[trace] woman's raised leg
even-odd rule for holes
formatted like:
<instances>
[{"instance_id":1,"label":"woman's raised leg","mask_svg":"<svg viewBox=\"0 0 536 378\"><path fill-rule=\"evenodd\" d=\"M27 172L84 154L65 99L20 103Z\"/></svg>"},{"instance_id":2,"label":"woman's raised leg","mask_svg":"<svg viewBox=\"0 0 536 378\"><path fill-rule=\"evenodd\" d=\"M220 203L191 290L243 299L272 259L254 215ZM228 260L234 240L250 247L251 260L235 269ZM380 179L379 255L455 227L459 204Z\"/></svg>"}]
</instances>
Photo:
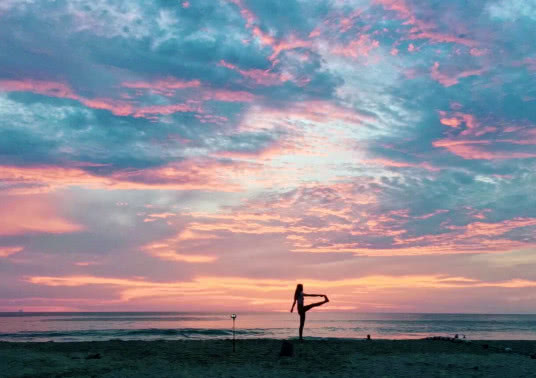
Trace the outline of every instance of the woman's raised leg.
<instances>
[{"instance_id":1,"label":"woman's raised leg","mask_svg":"<svg viewBox=\"0 0 536 378\"><path fill-rule=\"evenodd\" d=\"M303 311L306 312L310 310L311 308L315 307L320 306L330 301L329 300L326 295L325 297L324 295L324 301L311 304L304 306Z\"/></svg>"}]
</instances>

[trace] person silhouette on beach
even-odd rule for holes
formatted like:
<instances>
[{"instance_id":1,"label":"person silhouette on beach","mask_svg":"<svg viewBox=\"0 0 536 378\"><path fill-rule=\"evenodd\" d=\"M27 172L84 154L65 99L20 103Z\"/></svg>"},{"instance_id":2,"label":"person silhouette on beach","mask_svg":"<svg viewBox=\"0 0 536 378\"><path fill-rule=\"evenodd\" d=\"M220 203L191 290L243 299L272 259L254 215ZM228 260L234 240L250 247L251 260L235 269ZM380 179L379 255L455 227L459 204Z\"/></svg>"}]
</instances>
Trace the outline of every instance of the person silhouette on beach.
<instances>
[{"instance_id":1,"label":"person silhouette on beach","mask_svg":"<svg viewBox=\"0 0 536 378\"><path fill-rule=\"evenodd\" d=\"M298 284L296 288L294 296L294 300L290 312L292 313L294 309L296 302L298 303L298 312L300 316L299 339L300 341L304 341L302 336L306 316L306 312L315 307L320 306L330 301L329 300L326 295L316 294L307 294L303 292L303 284ZM304 296L315 297L324 297L324 301L310 304L308 305L304 305Z\"/></svg>"}]
</instances>

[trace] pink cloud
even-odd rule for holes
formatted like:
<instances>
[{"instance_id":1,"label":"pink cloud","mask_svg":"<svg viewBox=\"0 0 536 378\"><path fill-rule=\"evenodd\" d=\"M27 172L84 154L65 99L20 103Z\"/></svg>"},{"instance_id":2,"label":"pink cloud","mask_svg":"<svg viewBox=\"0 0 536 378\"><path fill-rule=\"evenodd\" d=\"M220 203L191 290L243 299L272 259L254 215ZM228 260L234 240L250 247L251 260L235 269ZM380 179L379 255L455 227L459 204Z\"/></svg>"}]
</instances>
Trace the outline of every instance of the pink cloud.
<instances>
[{"instance_id":1,"label":"pink cloud","mask_svg":"<svg viewBox=\"0 0 536 378\"><path fill-rule=\"evenodd\" d=\"M182 103L180 104L158 105L143 106L135 110L133 114L134 117L145 117L153 115L167 115L176 113L181 112L189 112L204 113L201 107L194 104Z\"/></svg>"},{"instance_id":2,"label":"pink cloud","mask_svg":"<svg viewBox=\"0 0 536 378\"><path fill-rule=\"evenodd\" d=\"M0 90L7 91L21 91L30 92L52 97L71 99L79 102L86 106L91 108L108 110L114 114L123 116L131 114L133 110L132 105L124 101L107 99L102 98L98 99L87 99L76 94L68 85L62 83L27 79L22 80L0 80Z\"/></svg>"},{"instance_id":3,"label":"pink cloud","mask_svg":"<svg viewBox=\"0 0 536 378\"><path fill-rule=\"evenodd\" d=\"M363 12L363 10L359 9L357 9L352 12L340 18L339 23L339 31L340 33L344 33L351 29L351 28L355 26L356 20L360 18L360 17Z\"/></svg>"},{"instance_id":4,"label":"pink cloud","mask_svg":"<svg viewBox=\"0 0 536 378\"><path fill-rule=\"evenodd\" d=\"M42 81L26 80L19 81L7 80L0 80L0 90L9 91L27 91L53 97L65 98L75 100L90 108L107 110L116 115L125 116L132 115L135 117L143 117L157 114L162 115L171 114L177 112L202 112L201 108L188 104L157 105L149 106L142 106L137 108L131 103L120 100L116 100L101 98L90 99L82 97L74 93L67 85L60 83ZM143 85L139 83L132 85Z\"/></svg>"},{"instance_id":5,"label":"pink cloud","mask_svg":"<svg viewBox=\"0 0 536 378\"><path fill-rule=\"evenodd\" d=\"M408 22L412 24L415 23L415 18L412 13L412 12L407 4L404 0L375 0L375 3L382 5L385 9L393 11L399 14L400 17L404 19L408 19Z\"/></svg>"},{"instance_id":6,"label":"pink cloud","mask_svg":"<svg viewBox=\"0 0 536 378\"><path fill-rule=\"evenodd\" d=\"M523 127L519 126L498 127L483 124L470 114L459 112L451 112L439 111L440 118L440 122L445 125L461 131L456 135L451 135L446 138L432 142L435 147L445 148L452 153L466 159L500 160L504 159L531 158L536 156L536 153L528 151L519 151L520 146L528 146L536 144L536 133L533 132L533 128L528 126ZM483 135L494 133L494 138L482 139ZM513 132L517 138L511 137Z\"/></svg>"},{"instance_id":7,"label":"pink cloud","mask_svg":"<svg viewBox=\"0 0 536 378\"><path fill-rule=\"evenodd\" d=\"M482 68L480 69L462 71L450 76L439 71L439 63L435 62L431 70L431 77L435 80L442 84L443 86L448 87L452 86L458 83L459 79L472 76L477 76L482 74L486 70Z\"/></svg>"},{"instance_id":8,"label":"pink cloud","mask_svg":"<svg viewBox=\"0 0 536 378\"><path fill-rule=\"evenodd\" d=\"M93 99L77 98L81 103L90 108L107 110L116 115L123 116L127 116L133 113L134 107L130 104L123 101L118 100L104 99Z\"/></svg>"},{"instance_id":9,"label":"pink cloud","mask_svg":"<svg viewBox=\"0 0 536 378\"><path fill-rule=\"evenodd\" d=\"M66 84L53 82L26 80L19 81L13 80L0 80L0 90L9 91L27 91L53 97L65 98L75 100L90 108L107 110L116 115L150 118L160 115L167 115L179 112L191 112L201 114L205 113L200 104L193 100L178 104L156 105L135 105L130 102L101 98L88 99L75 94ZM176 89L197 88L201 85L199 80L185 81L170 78L151 82L123 82L123 86L129 88L152 90L162 95L171 96ZM245 91L235 91L218 89L212 90L206 89L193 95L193 99L197 96L202 100L213 100L227 102L253 102L257 96ZM243 74L262 84L275 81L282 82L286 81L283 75L272 74L259 70L254 71L244 71ZM206 122L220 122L225 121L224 117L212 116L204 115L200 117Z\"/></svg>"},{"instance_id":10,"label":"pink cloud","mask_svg":"<svg viewBox=\"0 0 536 378\"><path fill-rule=\"evenodd\" d=\"M532 71L536 71L536 58L525 58L523 61L524 64L526 65L528 69Z\"/></svg>"},{"instance_id":11,"label":"pink cloud","mask_svg":"<svg viewBox=\"0 0 536 378\"><path fill-rule=\"evenodd\" d=\"M198 80L183 81L172 77L168 78L162 79L150 82L144 81L136 81L124 82L120 85L127 88L136 89L148 89L156 93L161 94L168 96L173 95L177 89L198 88L202 83Z\"/></svg>"},{"instance_id":12,"label":"pink cloud","mask_svg":"<svg viewBox=\"0 0 536 378\"><path fill-rule=\"evenodd\" d=\"M242 190L241 184L231 178L236 177L235 171L251 173L259 168L252 164L235 162L231 164L224 164L217 161L191 160L156 168L141 170L118 171L108 176L100 176L94 175L77 168L68 168L52 166L36 166L26 167L0 166L0 180L10 183L28 185L29 189L14 189L9 193L18 194L28 194L53 191L60 188L74 186L114 190L128 189L133 190L200 190L223 191L237 191Z\"/></svg>"},{"instance_id":13,"label":"pink cloud","mask_svg":"<svg viewBox=\"0 0 536 378\"><path fill-rule=\"evenodd\" d=\"M255 95L249 92L244 91L240 91L224 90L220 89L218 90L206 91L202 98L205 100L212 100L226 102L251 102L255 101L256 97Z\"/></svg>"},{"instance_id":14,"label":"pink cloud","mask_svg":"<svg viewBox=\"0 0 536 378\"><path fill-rule=\"evenodd\" d=\"M471 48L470 53L470 55L480 57L480 56L484 56L490 53L488 49L485 49Z\"/></svg>"},{"instance_id":15,"label":"pink cloud","mask_svg":"<svg viewBox=\"0 0 536 378\"><path fill-rule=\"evenodd\" d=\"M127 88L142 89L146 89L158 94L170 97L176 94L176 91L182 89L199 89L194 92L189 92L188 95L190 105L196 100L213 100L225 102L251 102L255 100L257 96L245 91L237 91L221 89L200 88L202 83L198 80L183 81L172 78L151 81L123 82L122 86ZM168 114L168 108L162 107L156 107L152 106L150 111L155 112L150 114ZM148 107L136 110L136 114L144 114ZM201 109L183 108L190 110L202 113ZM225 67L236 67L228 64ZM158 113L160 109L164 113Z\"/></svg>"},{"instance_id":16,"label":"pink cloud","mask_svg":"<svg viewBox=\"0 0 536 378\"><path fill-rule=\"evenodd\" d=\"M301 48L310 48L313 44L309 41L300 39L294 35L290 35L288 39L282 41L274 42L276 41L268 42L271 46L273 50L272 54L269 58L269 60L274 61L282 51L291 50Z\"/></svg>"},{"instance_id":17,"label":"pink cloud","mask_svg":"<svg viewBox=\"0 0 536 378\"><path fill-rule=\"evenodd\" d=\"M422 32L413 33L409 35L409 39L426 39L430 40L434 42L443 43L454 43L463 45L471 47L477 45L475 41L465 38L463 38L441 33L428 31L420 31Z\"/></svg>"},{"instance_id":18,"label":"pink cloud","mask_svg":"<svg viewBox=\"0 0 536 378\"><path fill-rule=\"evenodd\" d=\"M268 69L267 70L253 69L246 70L238 68L237 66L227 62L222 59L219 64L222 66L240 73L244 77L260 85L271 86L275 85L279 85L285 82L293 79L292 75L284 73L275 73Z\"/></svg>"},{"instance_id":19,"label":"pink cloud","mask_svg":"<svg viewBox=\"0 0 536 378\"><path fill-rule=\"evenodd\" d=\"M307 102L301 102L297 104L287 112L288 116L310 120L318 122L327 122L335 120L344 121L350 123L362 124L365 122L371 122L375 120L374 117L360 113L350 108L346 108L326 101L311 101Z\"/></svg>"},{"instance_id":20,"label":"pink cloud","mask_svg":"<svg viewBox=\"0 0 536 378\"><path fill-rule=\"evenodd\" d=\"M441 139L433 142L433 146L447 149L448 151L465 159L472 160L472 159L483 160L493 160L516 159L532 158L536 157L536 153L528 152L504 151L496 151L484 148L487 146L491 146L493 141L479 140L455 140Z\"/></svg>"},{"instance_id":21,"label":"pink cloud","mask_svg":"<svg viewBox=\"0 0 536 378\"><path fill-rule=\"evenodd\" d=\"M357 58L361 56L368 56L371 51L379 47L379 41L371 39L369 35L363 34L358 37L359 38L350 42L349 44L341 46L336 46L330 50L331 52L337 55L342 55L348 57Z\"/></svg>"},{"instance_id":22,"label":"pink cloud","mask_svg":"<svg viewBox=\"0 0 536 378\"><path fill-rule=\"evenodd\" d=\"M6 236L36 233L45 233L56 234L76 232L84 229L84 227L68 220L59 215L55 206L46 197L38 196L4 196L0 208L0 236Z\"/></svg>"},{"instance_id":23,"label":"pink cloud","mask_svg":"<svg viewBox=\"0 0 536 378\"><path fill-rule=\"evenodd\" d=\"M263 45L267 45L271 47L273 51L272 55L268 59L274 62L282 51L291 50L298 48L308 48L312 46L310 41L300 39L291 33L290 33L288 38L284 40L278 40L274 37L264 32L257 24L258 18L248 9L244 5L241 0L227 0L236 5L239 9L242 16L246 22L246 28L250 29L252 33L259 41Z\"/></svg>"},{"instance_id":24,"label":"pink cloud","mask_svg":"<svg viewBox=\"0 0 536 378\"><path fill-rule=\"evenodd\" d=\"M413 25L409 32L407 38L411 40L420 39L427 39L436 43L454 43L464 45L470 47L477 46L476 42L470 39L458 36L442 33L435 31L437 26L431 22L418 19L409 5L403 0L375 0L374 2L380 5L385 9L396 13L400 19L404 19L406 25Z\"/></svg>"},{"instance_id":25,"label":"pink cloud","mask_svg":"<svg viewBox=\"0 0 536 378\"><path fill-rule=\"evenodd\" d=\"M7 92L16 91L32 92L35 93L54 97L71 98L75 98L77 97L73 92L68 85L62 83L45 81L41 81L29 79L24 79L22 80L0 80L0 89Z\"/></svg>"}]
</instances>

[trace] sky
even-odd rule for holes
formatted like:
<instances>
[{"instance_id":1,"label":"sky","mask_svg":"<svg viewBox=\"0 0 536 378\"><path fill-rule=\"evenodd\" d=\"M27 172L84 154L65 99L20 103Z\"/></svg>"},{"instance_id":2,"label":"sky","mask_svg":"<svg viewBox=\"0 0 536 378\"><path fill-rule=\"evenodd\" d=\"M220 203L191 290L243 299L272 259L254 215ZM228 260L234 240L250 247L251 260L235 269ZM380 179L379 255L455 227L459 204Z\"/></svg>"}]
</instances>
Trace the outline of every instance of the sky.
<instances>
[{"instance_id":1,"label":"sky","mask_svg":"<svg viewBox=\"0 0 536 378\"><path fill-rule=\"evenodd\" d=\"M2 0L0 8L0 311L289 311L296 282L303 282L306 292L327 294L332 302L318 310L373 312L431 312L536 313L536 44L536 0L267 0Z\"/></svg>"}]
</instances>

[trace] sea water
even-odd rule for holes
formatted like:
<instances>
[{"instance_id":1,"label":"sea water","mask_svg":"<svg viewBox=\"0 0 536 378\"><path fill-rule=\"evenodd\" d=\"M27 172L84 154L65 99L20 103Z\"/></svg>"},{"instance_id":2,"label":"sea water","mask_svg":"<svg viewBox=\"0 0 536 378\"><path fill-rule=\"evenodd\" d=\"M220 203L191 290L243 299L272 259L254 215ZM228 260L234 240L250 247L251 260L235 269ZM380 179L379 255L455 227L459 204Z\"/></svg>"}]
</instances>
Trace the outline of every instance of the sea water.
<instances>
[{"instance_id":1,"label":"sea water","mask_svg":"<svg viewBox=\"0 0 536 378\"><path fill-rule=\"evenodd\" d=\"M0 341L92 341L118 339L126 340L223 339L233 337L233 321L229 313L160 312L64 313L20 313L0 313ZM453 336L457 334L468 339L523 340L536 340L536 315L450 314L356 313L317 311L313 310L307 313L304 336L312 338L351 338L362 339L369 335L374 339L396 339L423 338L431 336ZM270 338L285 339L297 337L299 321L297 313L238 313L235 322L235 338Z\"/></svg>"}]
</instances>

